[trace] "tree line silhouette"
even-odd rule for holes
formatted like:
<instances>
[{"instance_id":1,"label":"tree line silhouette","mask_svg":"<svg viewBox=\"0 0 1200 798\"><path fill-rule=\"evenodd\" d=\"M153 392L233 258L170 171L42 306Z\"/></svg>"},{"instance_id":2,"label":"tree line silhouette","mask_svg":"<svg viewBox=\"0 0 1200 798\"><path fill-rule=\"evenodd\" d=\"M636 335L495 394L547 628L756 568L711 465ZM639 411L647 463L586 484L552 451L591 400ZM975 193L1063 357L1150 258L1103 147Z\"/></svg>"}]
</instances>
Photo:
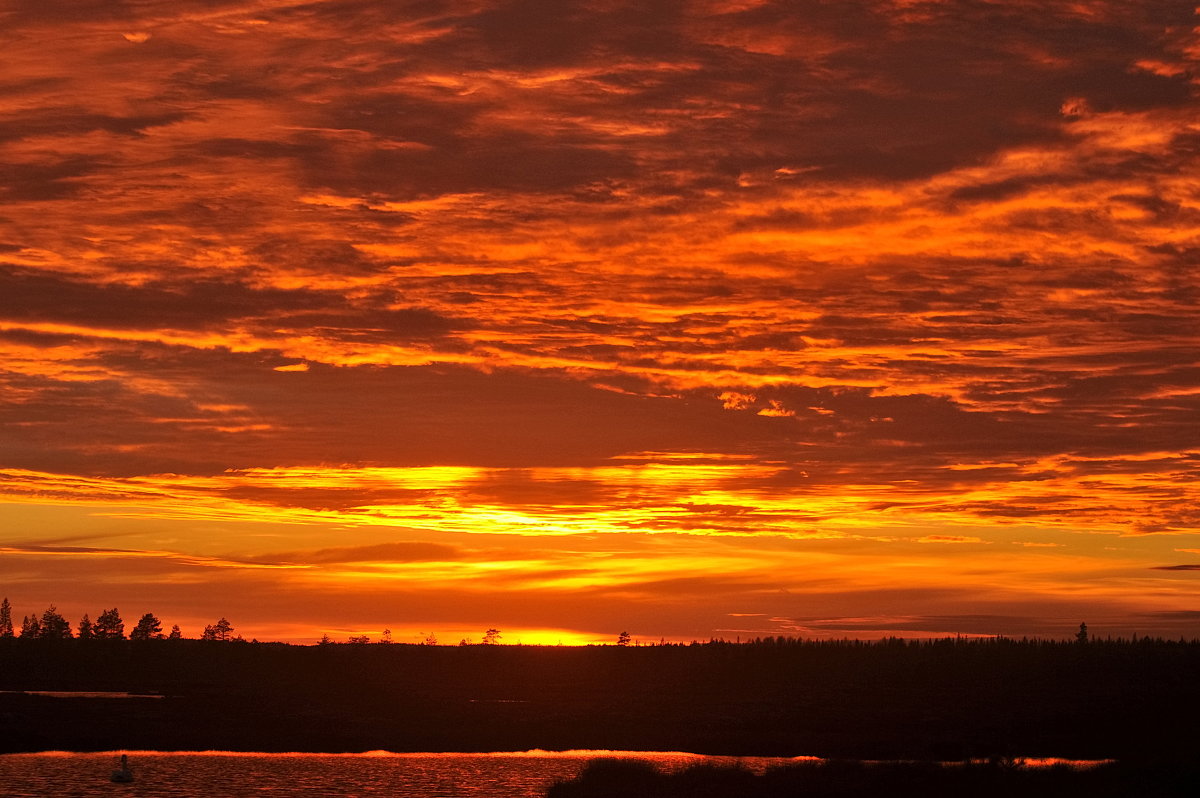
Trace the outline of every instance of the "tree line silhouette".
<instances>
[{"instance_id":1,"label":"tree line silhouette","mask_svg":"<svg viewBox=\"0 0 1200 798\"><path fill-rule=\"evenodd\" d=\"M478 751L546 749L675 750L737 755L807 755L869 759L1058 756L1089 759L1195 755L1194 735L1180 734L1178 719L1200 716L1200 642L1146 637L1107 639L1102 629L1090 629L1086 641L1065 634L1058 639L978 638L827 640L770 637L671 643L579 646L529 645L395 645L293 645L279 642L209 643L198 638L153 642L79 640L72 624L73 640L0 639L0 751L131 749L285 751ZM37 691L125 693L135 701L40 696Z\"/></svg>"},{"instance_id":2,"label":"tree line silhouette","mask_svg":"<svg viewBox=\"0 0 1200 798\"><path fill-rule=\"evenodd\" d=\"M929 638L908 638L886 636L878 640L797 637L793 636L760 636L732 641L714 637L706 641L668 642L664 638L656 642L635 641L629 632L623 630L616 636L615 645L619 647L722 647L726 646L785 647L943 646L949 643L964 644L993 643L1002 645L1019 642L1024 645L1059 642L1045 638L1011 638L1003 635ZM73 633L70 624L52 603L40 616L23 616L19 628L13 621L12 606L5 596L0 603L0 638L107 640L126 639L125 626L117 608L103 610L93 622L85 612ZM168 633L163 632L162 623L153 613L147 612L141 616L128 635L129 640L178 640L184 637L178 624L173 625ZM1090 640L1112 644L1167 643L1165 638L1144 636L1091 638L1086 623L1081 623L1071 639L1075 644L1086 645ZM224 616L215 623L206 625L199 639L210 641L244 641L241 635L234 636L234 627ZM479 644L469 637L462 638L457 646L501 646L502 632L493 626L485 631ZM357 645L372 644L370 635L349 635L347 643ZM378 644L395 644L391 629L383 629ZM430 632L420 645L439 646L437 635ZM327 633L317 643L322 646L337 645ZM1179 643L1190 642L1181 637Z\"/></svg>"},{"instance_id":3,"label":"tree line silhouette","mask_svg":"<svg viewBox=\"0 0 1200 798\"><path fill-rule=\"evenodd\" d=\"M19 628L14 624L11 604L6 596L0 603L0 639L9 638L52 640L70 639L89 640L126 640L124 622L117 608L103 610L93 622L86 612L80 619L73 633L69 622L52 603L40 616L34 615L23 616ZM182 632L178 624L173 624L168 634L163 632L162 622L150 611L140 617L128 635L128 640L183 640ZM214 641L228 641L236 639L233 635L234 627L223 617L214 624L206 626L200 639Z\"/></svg>"}]
</instances>

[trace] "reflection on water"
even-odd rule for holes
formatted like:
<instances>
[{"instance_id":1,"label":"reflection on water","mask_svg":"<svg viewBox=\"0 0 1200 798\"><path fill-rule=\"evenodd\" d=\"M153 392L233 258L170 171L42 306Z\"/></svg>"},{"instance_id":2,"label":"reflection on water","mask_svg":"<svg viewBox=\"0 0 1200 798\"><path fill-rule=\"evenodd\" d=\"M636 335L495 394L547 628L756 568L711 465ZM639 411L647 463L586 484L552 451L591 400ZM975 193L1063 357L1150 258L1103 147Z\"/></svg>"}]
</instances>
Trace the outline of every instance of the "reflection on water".
<instances>
[{"instance_id":1,"label":"reflection on water","mask_svg":"<svg viewBox=\"0 0 1200 798\"><path fill-rule=\"evenodd\" d=\"M174 753L128 752L135 779L131 784L111 784L109 777L119 755L114 753L53 753L0 755L0 792L6 798L37 798L142 797L223 798L309 796L387 796L391 798L449 798L468 796L495 798L540 798L553 781L575 777L587 761L600 755L648 759L664 770L675 770L699 762L726 764L739 762L755 771L796 759L705 757L683 753L582 751L558 752L533 751L521 753L467 754L395 754L384 752L357 754L251 754L227 752Z\"/></svg>"}]
</instances>

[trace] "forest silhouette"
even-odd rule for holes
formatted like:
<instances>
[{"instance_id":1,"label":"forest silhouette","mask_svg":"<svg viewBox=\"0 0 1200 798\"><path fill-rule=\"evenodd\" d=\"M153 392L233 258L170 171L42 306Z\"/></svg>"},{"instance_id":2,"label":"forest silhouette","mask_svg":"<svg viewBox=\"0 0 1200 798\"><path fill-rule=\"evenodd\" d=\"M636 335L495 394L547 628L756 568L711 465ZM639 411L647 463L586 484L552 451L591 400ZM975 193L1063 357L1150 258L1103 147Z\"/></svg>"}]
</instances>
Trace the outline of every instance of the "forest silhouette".
<instances>
[{"instance_id":1,"label":"forest silhouette","mask_svg":"<svg viewBox=\"0 0 1200 798\"><path fill-rule=\"evenodd\" d=\"M283 751L470 751L548 749L677 750L716 754L955 760L970 758L1046 756L1087 759L1182 759L1192 756L1194 741L1172 719L1195 717L1200 709L1200 642L1153 639L1096 639L979 639L824 641L770 638L740 643L713 641L688 645L557 647L485 645L332 644L305 646L232 640L156 639L0 638L0 751L137 749ZM115 701L38 694L89 691L158 697Z\"/></svg>"}]
</instances>

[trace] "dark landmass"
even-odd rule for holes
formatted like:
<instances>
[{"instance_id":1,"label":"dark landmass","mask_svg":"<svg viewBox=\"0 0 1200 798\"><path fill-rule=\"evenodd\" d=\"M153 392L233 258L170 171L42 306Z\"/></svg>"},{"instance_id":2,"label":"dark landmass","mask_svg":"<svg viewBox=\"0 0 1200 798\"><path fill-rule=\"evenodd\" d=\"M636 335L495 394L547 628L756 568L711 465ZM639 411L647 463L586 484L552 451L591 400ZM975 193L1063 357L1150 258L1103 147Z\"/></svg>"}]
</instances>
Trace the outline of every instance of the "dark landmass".
<instances>
[{"instance_id":1,"label":"dark landmass","mask_svg":"<svg viewBox=\"0 0 1200 798\"><path fill-rule=\"evenodd\" d=\"M1026 768L1010 761L959 764L944 766L934 763L869 763L838 761L798 764L775 768L758 775L742 768L699 765L667 775L645 762L604 759L592 761L576 779L551 786L547 798L701 798L708 796L723 798L874 798L887 795L891 798L1001 798L1062 798L1066 796L1087 796L1091 798L1159 798L1200 795L1200 767L1194 764L1155 765L1108 763L1087 770L1068 767Z\"/></svg>"},{"instance_id":2,"label":"dark landmass","mask_svg":"<svg viewBox=\"0 0 1200 798\"><path fill-rule=\"evenodd\" d=\"M727 755L810 755L835 758L952 760L1005 757L1187 761L1195 755L1194 720L1200 716L1200 643L1156 641L1075 643L1009 640L856 643L779 643L636 647L582 647L350 645L304 646L237 642L28 640L0 639L0 691L100 691L156 694L162 698L69 698L0 692L0 751L137 749L341 752L383 749L397 751L476 751L542 749L676 750Z\"/></svg>"}]
</instances>

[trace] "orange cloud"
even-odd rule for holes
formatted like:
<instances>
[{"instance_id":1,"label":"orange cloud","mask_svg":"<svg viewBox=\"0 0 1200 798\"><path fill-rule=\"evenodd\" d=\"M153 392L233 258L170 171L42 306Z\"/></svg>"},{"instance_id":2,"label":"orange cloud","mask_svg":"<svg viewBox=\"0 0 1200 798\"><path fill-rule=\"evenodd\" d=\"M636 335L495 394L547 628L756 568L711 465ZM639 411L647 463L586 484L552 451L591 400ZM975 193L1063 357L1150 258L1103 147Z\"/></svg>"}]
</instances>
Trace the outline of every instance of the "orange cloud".
<instances>
[{"instance_id":1,"label":"orange cloud","mask_svg":"<svg viewBox=\"0 0 1200 798\"><path fill-rule=\"evenodd\" d=\"M715 589L732 603L795 586L756 547L812 553L824 546L860 547L841 561L801 561L842 605L808 613L764 600L763 614L795 629L949 629L945 607L874 610L849 594L878 584L897 547L913 590L968 590L953 557L1015 565L998 592L1036 591L1056 607L1071 593L1102 595L1114 614L1182 611L1181 592L1151 606L1106 567L1144 574L1171 539L1197 530L1196 269L1195 9L1178 4L885 2L845 8L770 0L684 3L669 14L616 5L458 3L387 14L370 2L134 7L118 21L88 5L49 14L31 5L6 16L6 93L0 103L0 512L75 520L83 533L154 522L179 531L179 541L140 540L139 566L270 561L270 553L328 552L257 576L334 585L414 580L455 608L454 629L472 628L451 591L475 576L521 587L508 609L528 629L575 634L564 618L537 618L533 593L636 602ZM586 539L660 541L669 568L718 569L711 583L674 581L646 559L603 554L635 577L540 556L466 562L311 562L332 551L402 543L436 544L438 535L573 547ZM208 528L277 536L243 550L216 550ZM1030 608L977 607L965 626L1033 617ZM752 569L693 552L715 541L753 562ZM1069 578L1030 577L1046 557L1067 556ZM585 637L615 619L591 615Z\"/></svg>"}]
</instances>

